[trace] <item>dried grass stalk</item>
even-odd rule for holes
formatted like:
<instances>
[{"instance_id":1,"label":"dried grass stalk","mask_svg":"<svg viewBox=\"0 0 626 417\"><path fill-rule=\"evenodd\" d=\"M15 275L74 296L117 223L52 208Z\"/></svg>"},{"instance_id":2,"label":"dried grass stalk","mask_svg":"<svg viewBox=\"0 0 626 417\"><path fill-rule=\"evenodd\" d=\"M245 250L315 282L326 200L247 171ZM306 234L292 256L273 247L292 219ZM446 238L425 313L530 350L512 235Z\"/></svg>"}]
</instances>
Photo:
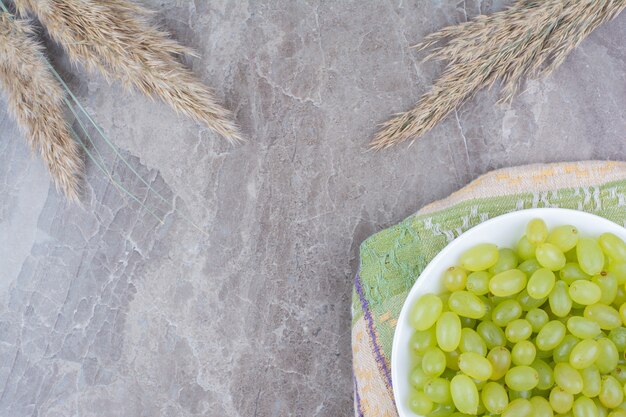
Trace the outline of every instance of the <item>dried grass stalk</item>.
<instances>
[{"instance_id":1,"label":"dried grass stalk","mask_svg":"<svg viewBox=\"0 0 626 417\"><path fill-rule=\"evenodd\" d=\"M7 95L9 109L24 132L31 149L39 151L49 170L58 190L64 193L69 200L78 201L79 185L82 174L83 165L78 146L72 137L64 118L64 92L48 69L40 46L32 37L32 28L27 22L13 19L6 13L0 13L0 81Z\"/></svg>"},{"instance_id":2,"label":"dried grass stalk","mask_svg":"<svg viewBox=\"0 0 626 417\"><path fill-rule=\"evenodd\" d=\"M416 48L423 49L439 45L427 58L447 61L447 67L429 92L425 94L415 108L399 115L385 123L372 142L371 147L375 149L383 149L410 139L414 140L429 131L452 111L483 87L491 87L496 80L502 81L501 102L509 102L516 93L523 78L547 75L564 62L569 53L597 27L614 17L626 7L626 0L517 0L509 9L486 16L482 15L469 22L445 28L426 37Z\"/></svg>"},{"instance_id":3,"label":"dried grass stalk","mask_svg":"<svg viewBox=\"0 0 626 417\"><path fill-rule=\"evenodd\" d=\"M241 137L229 111L222 107L211 91L194 77L178 60L176 56L190 52L184 47L170 39L168 34L151 26L148 20L149 11L126 0L13 0L21 15L31 10L46 28L51 37L64 47L73 61L83 63L87 68L100 70L106 77L119 79L128 87L134 87L148 96L159 97L179 112L200 121L230 141L239 141Z\"/></svg>"}]
</instances>

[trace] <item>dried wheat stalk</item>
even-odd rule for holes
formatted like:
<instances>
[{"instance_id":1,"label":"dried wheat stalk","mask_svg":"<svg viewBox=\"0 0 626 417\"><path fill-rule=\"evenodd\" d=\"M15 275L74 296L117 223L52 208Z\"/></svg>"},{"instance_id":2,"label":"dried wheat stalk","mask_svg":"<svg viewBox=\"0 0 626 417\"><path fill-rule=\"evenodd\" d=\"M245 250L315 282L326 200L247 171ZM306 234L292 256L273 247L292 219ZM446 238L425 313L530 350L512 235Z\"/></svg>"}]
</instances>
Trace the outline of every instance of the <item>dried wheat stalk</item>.
<instances>
[{"instance_id":1,"label":"dried wheat stalk","mask_svg":"<svg viewBox=\"0 0 626 417\"><path fill-rule=\"evenodd\" d=\"M211 91L201 83L177 60L177 56L190 51L169 38L168 34L151 26L148 20L149 11L126 0L13 0L20 14L33 12L46 28L51 37L64 47L73 61L83 63L87 68L100 70L108 78L118 78L128 87L134 87L149 96L159 97L178 111L201 122L227 139L237 142L241 137L229 111L222 107Z\"/></svg>"},{"instance_id":2,"label":"dried wheat stalk","mask_svg":"<svg viewBox=\"0 0 626 417\"><path fill-rule=\"evenodd\" d=\"M447 67L429 92L425 94L415 108L399 115L385 123L372 142L371 147L375 149L384 149L410 139L414 140L430 130L451 112L480 89L486 86L491 87L496 80L502 81L502 102L511 101L524 77L545 76L562 64L568 55L586 36L603 23L613 18L626 7L626 0L517 0L509 9L486 16L478 16L472 21L448 27L428 36L415 48L422 49L440 45L426 59L430 58L447 61Z\"/></svg>"},{"instance_id":3,"label":"dried wheat stalk","mask_svg":"<svg viewBox=\"0 0 626 417\"><path fill-rule=\"evenodd\" d=\"M49 170L58 190L64 193L69 200L74 201L78 200L80 182L83 166L77 144L73 139L64 118L63 104L64 92L47 68L41 47L32 37L32 29L27 22L13 19L6 13L0 13L0 81L6 93L9 109L24 132L31 148L39 151Z\"/></svg>"}]
</instances>

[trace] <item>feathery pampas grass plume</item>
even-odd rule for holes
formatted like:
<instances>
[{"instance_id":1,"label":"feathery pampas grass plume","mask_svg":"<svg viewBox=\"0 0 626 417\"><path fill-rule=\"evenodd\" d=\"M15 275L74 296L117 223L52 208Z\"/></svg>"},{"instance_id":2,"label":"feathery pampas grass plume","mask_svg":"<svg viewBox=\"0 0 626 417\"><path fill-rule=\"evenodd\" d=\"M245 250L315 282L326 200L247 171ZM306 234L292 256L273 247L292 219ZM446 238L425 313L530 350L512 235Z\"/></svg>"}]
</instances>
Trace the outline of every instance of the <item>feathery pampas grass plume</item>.
<instances>
[{"instance_id":1,"label":"feathery pampas grass plume","mask_svg":"<svg viewBox=\"0 0 626 417\"><path fill-rule=\"evenodd\" d=\"M416 48L423 49L440 44L426 59L435 59L447 61L447 67L430 91L425 94L415 108L399 115L385 123L370 145L374 149L384 149L410 139L414 140L427 132L482 87L491 86L498 78L502 83L502 102L509 102L515 94L524 76L545 76L562 64L568 55L586 36L603 23L613 18L626 7L626 0L517 0L509 9L486 16L480 15L472 21L448 27L426 37Z\"/></svg>"},{"instance_id":2,"label":"feathery pampas grass plume","mask_svg":"<svg viewBox=\"0 0 626 417\"><path fill-rule=\"evenodd\" d=\"M134 87L146 95L159 97L178 111L201 122L230 141L240 141L241 137L229 111L222 107L209 89L202 84L177 60L177 56L190 51L168 38L168 34L151 26L148 21L149 11L126 0L13 0L20 14L32 11L46 28L51 37L63 46L73 61L83 63L87 68L100 70L107 78L118 78L128 87Z\"/></svg>"},{"instance_id":3,"label":"feathery pampas grass plume","mask_svg":"<svg viewBox=\"0 0 626 417\"><path fill-rule=\"evenodd\" d=\"M78 201L79 185L82 174L83 165L77 144L72 137L64 118L63 104L64 92L47 68L41 47L31 36L33 32L27 22L13 19L9 14L0 12L0 81L7 95L9 109L24 132L32 149L39 151L49 170L57 188L71 201Z\"/></svg>"}]
</instances>

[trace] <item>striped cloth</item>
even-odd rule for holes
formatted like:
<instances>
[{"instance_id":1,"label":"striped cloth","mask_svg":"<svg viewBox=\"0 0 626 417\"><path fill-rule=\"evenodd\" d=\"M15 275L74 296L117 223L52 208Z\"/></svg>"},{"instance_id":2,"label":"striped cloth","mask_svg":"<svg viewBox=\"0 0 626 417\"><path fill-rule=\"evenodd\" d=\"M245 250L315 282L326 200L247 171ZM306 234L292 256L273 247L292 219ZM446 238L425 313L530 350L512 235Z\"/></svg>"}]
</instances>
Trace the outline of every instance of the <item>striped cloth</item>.
<instances>
[{"instance_id":1,"label":"striped cloth","mask_svg":"<svg viewBox=\"0 0 626 417\"><path fill-rule=\"evenodd\" d=\"M428 205L399 224L377 233L362 243L360 250L360 267L355 279L352 306L352 337L355 416L398 416L393 397L390 362L393 334L402 305L409 290L429 261L448 243L468 229L488 219L508 212L535 207L557 207L575 209L590 212L626 226L626 163L590 161L589 162L534 165L499 170L486 174L447 198Z\"/></svg>"}]
</instances>

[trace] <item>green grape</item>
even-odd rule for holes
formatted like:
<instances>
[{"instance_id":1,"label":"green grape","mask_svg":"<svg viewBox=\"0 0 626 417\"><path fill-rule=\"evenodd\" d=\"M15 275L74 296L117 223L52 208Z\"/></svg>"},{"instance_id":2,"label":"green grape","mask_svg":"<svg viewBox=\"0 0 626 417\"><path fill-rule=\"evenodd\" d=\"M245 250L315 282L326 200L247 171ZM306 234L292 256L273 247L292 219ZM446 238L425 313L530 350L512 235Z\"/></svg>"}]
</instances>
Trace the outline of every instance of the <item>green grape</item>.
<instances>
[{"instance_id":1,"label":"green grape","mask_svg":"<svg viewBox=\"0 0 626 417\"><path fill-rule=\"evenodd\" d=\"M567 283L568 285L577 280L587 280L591 277L585 273L580 267L577 263L572 263L570 262L565 264L565 266L559 271L559 275L561 279Z\"/></svg>"},{"instance_id":2,"label":"green grape","mask_svg":"<svg viewBox=\"0 0 626 417\"><path fill-rule=\"evenodd\" d=\"M569 251L575 247L578 241L579 237L577 228L573 226L569 225L565 225L554 228L550 233L547 242L552 244L559 248L564 253Z\"/></svg>"},{"instance_id":3,"label":"green grape","mask_svg":"<svg viewBox=\"0 0 626 417\"><path fill-rule=\"evenodd\" d=\"M578 264L577 250L578 249L574 248L569 251L565 253L566 261L569 263L574 263Z\"/></svg>"},{"instance_id":4,"label":"green grape","mask_svg":"<svg viewBox=\"0 0 626 417\"><path fill-rule=\"evenodd\" d=\"M581 374L567 363L557 363L554 367L554 375L555 383L564 390L573 395L575 395L581 392L583 387L583 383Z\"/></svg>"},{"instance_id":5,"label":"green grape","mask_svg":"<svg viewBox=\"0 0 626 417\"><path fill-rule=\"evenodd\" d=\"M486 383L487 382L483 382L479 384L477 384L477 386L479 390L479 402L477 412L478 415L482 415L486 414L487 411L485 407L480 398L480 393L482 389L482 388Z\"/></svg>"},{"instance_id":6,"label":"green grape","mask_svg":"<svg viewBox=\"0 0 626 417\"><path fill-rule=\"evenodd\" d=\"M537 299L543 298L548 296L554 287L555 283L555 276L554 272L546 268L541 268L534 272L528 281L527 286L527 290L529 295L534 298Z\"/></svg>"},{"instance_id":7,"label":"green grape","mask_svg":"<svg viewBox=\"0 0 626 417\"><path fill-rule=\"evenodd\" d=\"M516 366L509 369L505 375L505 381L508 387L514 390L521 391L531 390L537 386L539 378L538 372L533 368L529 366Z\"/></svg>"},{"instance_id":8,"label":"green grape","mask_svg":"<svg viewBox=\"0 0 626 417\"><path fill-rule=\"evenodd\" d=\"M553 371L551 367L544 361L540 359L536 359L531 365L538 373L538 381L537 388L540 390L547 390L551 388L554 384L554 380Z\"/></svg>"},{"instance_id":9,"label":"green grape","mask_svg":"<svg viewBox=\"0 0 626 417\"><path fill-rule=\"evenodd\" d=\"M460 412L473 415L477 414L479 402L479 394L476 385L472 379L466 375L460 374L451 379L450 390L453 402L456 407Z\"/></svg>"},{"instance_id":10,"label":"green grape","mask_svg":"<svg viewBox=\"0 0 626 417\"><path fill-rule=\"evenodd\" d=\"M593 400L587 397L581 396L576 399L573 404L572 409L574 417L598 417L598 410Z\"/></svg>"},{"instance_id":11,"label":"green grape","mask_svg":"<svg viewBox=\"0 0 626 417\"><path fill-rule=\"evenodd\" d=\"M476 319L472 319L467 317L459 317L461 322L462 328L474 328L476 325Z\"/></svg>"},{"instance_id":12,"label":"green grape","mask_svg":"<svg viewBox=\"0 0 626 417\"><path fill-rule=\"evenodd\" d=\"M433 407L433 403L428 398L424 392L418 391L413 390L409 395L408 401L408 405L411 410L415 413L419 415L426 415L432 411Z\"/></svg>"},{"instance_id":13,"label":"green grape","mask_svg":"<svg viewBox=\"0 0 626 417\"><path fill-rule=\"evenodd\" d=\"M537 349L537 352L536 357L540 359L546 360L550 360L552 359L553 351L551 350L546 351L539 349ZM535 342L536 344L536 340L535 338Z\"/></svg>"},{"instance_id":14,"label":"green grape","mask_svg":"<svg viewBox=\"0 0 626 417\"><path fill-rule=\"evenodd\" d=\"M537 246L536 252L536 256L537 260L541 266L549 269L555 271L562 269L566 263L566 259L564 254L559 248L552 244L548 243L544 243Z\"/></svg>"},{"instance_id":15,"label":"green grape","mask_svg":"<svg viewBox=\"0 0 626 417\"><path fill-rule=\"evenodd\" d=\"M478 271L487 270L498 262L499 252L496 245L485 243L482 244L479 244L471 248L462 254L460 258L460 263L463 268L470 271Z\"/></svg>"},{"instance_id":16,"label":"green grape","mask_svg":"<svg viewBox=\"0 0 626 417\"><path fill-rule=\"evenodd\" d=\"M581 375L583 380L583 385L582 394L587 397L592 398L598 396L600 392L601 386L601 377L600 373L598 369L595 365L591 365L581 371Z\"/></svg>"},{"instance_id":17,"label":"green grape","mask_svg":"<svg viewBox=\"0 0 626 417\"><path fill-rule=\"evenodd\" d=\"M608 337L615 345L618 351L622 352L626 351L626 327L619 327L610 331ZM621 314L621 307L620 309L620 316Z\"/></svg>"},{"instance_id":18,"label":"green grape","mask_svg":"<svg viewBox=\"0 0 626 417\"><path fill-rule=\"evenodd\" d=\"M570 285L568 292L572 300L577 303L583 305L588 305L595 304L599 302L602 295L600 287L594 283L590 281L582 280L577 280Z\"/></svg>"},{"instance_id":19,"label":"green grape","mask_svg":"<svg viewBox=\"0 0 626 417\"><path fill-rule=\"evenodd\" d=\"M546 398L538 396L533 396L530 400L533 410L533 417L553 417L553 410L549 402Z\"/></svg>"},{"instance_id":20,"label":"green grape","mask_svg":"<svg viewBox=\"0 0 626 417\"><path fill-rule=\"evenodd\" d=\"M489 413L496 414L500 414L507 406L509 402L506 389L500 384L495 382L487 382L482 390L481 395L482 402Z\"/></svg>"},{"instance_id":21,"label":"green grape","mask_svg":"<svg viewBox=\"0 0 626 417\"><path fill-rule=\"evenodd\" d=\"M457 349L449 352L444 352L444 353L446 360L446 364L447 368L455 370L459 370L458 365L458 361L460 354Z\"/></svg>"},{"instance_id":22,"label":"green grape","mask_svg":"<svg viewBox=\"0 0 626 417\"><path fill-rule=\"evenodd\" d=\"M604 255L600 246L596 240L589 238L581 238L577 244L576 249L578 259L580 267L585 273L591 276L598 274L602 271L604 264Z\"/></svg>"},{"instance_id":23,"label":"green grape","mask_svg":"<svg viewBox=\"0 0 626 417\"><path fill-rule=\"evenodd\" d=\"M613 308L613 307L602 304L594 304L592 305L588 305L584 310L584 317L589 319L598 323L601 329L606 330L610 330L622 326L622 320L618 311Z\"/></svg>"},{"instance_id":24,"label":"green grape","mask_svg":"<svg viewBox=\"0 0 626 417\"><path fill-rule=\"evenodd\" d=\"M439 378L434 378L428 381L424 387L424 392L426 395L432 402L441 404L442 403L449 403L452 401L450 393L450 384L449 380L443 378L437 377Z\"/></svg>"},{"instance_id":25,"label":"green grape","mask_svg":"<svg viewBox=\"0 0 626 417\"><path fill-rule=\"evenodd\" d=\"M611 375L615 377L621 384L625 385L625 390L626 388L626 364L618 364L615 368L611 373Z\"/></svg>"},{"instance_id":26,"label":"green grape","mask_svg":"<svg viewBox=\"0 0 626 417\"><path fill-rule=\"evenodd\" d=\"M622 285L626 284L626 262L619 262L613 261L615 262L612 262L609 268L609 272L610 272L615 275L618 282L618 285Z\"/></svg>"},{"instance_id":27,"label":"green grape","mask_svg":"<svg viewBox=\"0 0 626 417\"><path fill-rule=\"evenodd\" d=\"M603 252L610 257L618 262L626 262L626 243L621 239L617 236L611 233L605 233L600 236L599 241L600 246Z\"/></svg>"},{"instance_id":28,"label":"green grape","mask_svg":"<svg viewBox=\"0 0 626 417\"><path fill-rule=\"evenodd\" d=\"M501 303L508 300L514 299L514 297L512 296L502 297L496 296L492 294L489 294L485 297L489 298L494 306L494 307L499 305Z\"/></svg>"},{"instance_id":29,"label":"green grape","mask_svg":"<svg viewBox=\"0 0 626 417\"><path fill-rule=\"evenodd\" d=\"M525 235L528 241L533 245L538 245L545 242L548 237L548 228L545 222L542 219L536 218L528 222L526 228Z\"/></svg>"},{"instance_id":30,"label":"green grape","mask_svg":"<svg viewBox=\"0 0 626 417\"><path fill-rule=\"evenodd\" d=\"M474 381L480 393L484 386L487 382L485 379L485 381L475 380L474 378ZM479 410L483 409L484 411L484 407L479 403ZM459 373L461 373L460 371Z\"/></svg>"},{"instance_id":31,"label":"green grape","mask_svg":"<svg viewBox=\"0 0 626 417\"><path fill-rule=\"evenodd\" d=\"M533 408L529 400L523 398L519 398L510 402L503 412L502 411L501 417L531 417L533 414Z\"/></svg>"},{"instance_id":32,"label":"green grape","mask_svg":"<svg viewBox=\"0 0 626 417\"><path fill-rule=\"evenodd\" d=\"M600 303L609 305L613 303L617 296L618 290L618 284L616 276L614 274L603 271L598 275L592 276L592 282L596 284L600 288L601 292L601 297L599 301Z\"/></svg>"},{"instance_id":33,"label":"green grape","mask_svg":"<svg viewBox=\"0 0 626 417\"><path fill-rule=\"evenodd\" d=\"M449 368L446 369L440 376L445 379L450 380L458 373L458 366L456 370Z\"/></svg>"},{"instance_id":34,"label":"green grape","mask_svg":"<svg viewBox=\"0 0 626 417\"><path fill-rule=\"evenodd\" d=\"M444 285L448 291L456 291L464 289L466 284L467 279L467 275L465 271L461 268L453 266L449 268L443 273L442 280Z\"/></svg>"},{"instance_id":35,"label":"green grape","mask_svg":"<svg viewBox=\"0 0 626 417\"><path fill-rule=\"evenodd\" d=\"M412 350L417 353L422 354L430 347L436 346L435 328L431 327L430 329L419 331L415 331L411 336L409 344Z\"/></svg>"},{"instance_id":36,"label":"green grape","mask_svg":"<svg viewBox=\"0 0 626 417\"><path fill-rule=\"evenodd\" d=\"M552 320L545 325L539 332L536 338L536 344L537 348L544 351L548 351L553 349L559 345L565 336L566 331L565 326L561 322L556 320Z\"/></svg>"},{"instance_id":37,"label":"green grape","mask_svg":"<svg viewBox=\"0 0 626 417\"><path fill-rule=\"evenodd\" d=\"M461 371L475 380L485 381L491 377L492 373L492 366L489 360L477 353L473 352L467 352L461 354L458 362L460 371Z\"/></svg>"},{"instance_id":38,"label":"green grape","mask_svg":"<svg viewBox=\"0 0 626 417\"><path fill-rule=\"evenodd\" d=\"M527 340L522 340L514 345L511 351L511 356L512 362L516 365L531 365L535 359L536 355L536 348L533 343Z\"/></svg>"},{"instance_id":39,"label":"green grape","mask_svg":"<svg viewBox=\"0 0 626 417\"><path fill-rule=\"evenodd\" d=\"M598 410L598 417L607 417L609 416L609 412L601 403L597 397L596 396L593 400Z\"/></svg>"},{"instance_id":40,"label":"green grape","mask_svg":"<svg viewBox=\"0 0 626 417\"><path fill-rule=\"evenodd\" d=\"M410 315L410 321L412 326L417 330L426 330L435 324L443 309L443 304L441 299L437 295L431 294L425 294L417 300L412 309Z\"/></svg>"},{"instance_id":41,"label":"green grape","mask_svg":"<svg viewBox=\"0 0 626 417\"><path fill-rule=\"evenodd\" d=\"M490 320L491 314L494 308L494 303L492 299L486 295L479 295L478 297L482 300L486 307L486 311L485 316L480 320Z\"/></svg>"},{"instance_id":42,"label":"green grape","mask_svg":"<svg viewBox=\"0 0 626 417\"><path fill-rule=\"evenodd\" d=\"M530 259L535 258L536 247L529 242L526 236L523 236L518 243L517 248L517 254L522 260L526 260Z\"/></svg>"},{"instance_id":43,"label":"green grape","mask_svg":"<svg viewBox=\"0 0 626 417\"><path fill-rule=\"evenodd\" d=\"M484 295L488 293L489 289L489 281L491 277L490 273L486 271L477 271L471 273L467 278L466 289L471 293L478 295Z\"/></svg>"},{"instance_id":44,"label":"green grape","mask_svg":"<svg viewBox=\"0 0 626 417\"><path fill-rule=\"evenodd\" d=\"M431 377L425 373L420 365L414 368L410 374L409 379L412 386L417 389L423 389L426 383Z\"/></svg>"},{"instance_id":45,"label":"green grape","mask_svg":"<svg viewBox=\"0 0 626 417\"><path fill-rule=\"evenodd\" d=\"M574 402L574 398L572 394L566 391L559 387L554 387L551 391L549 397L549 402L552 408L555 412L563 414L567 412L571 409Z\"/></svg>"},{"instance_id":46,"label":"green grape","mask_svg":"<svg viewBox=\"0 0 626 417\"><path fill-rule=\"evenodd\" d=\"M476 330L483 339L489 349L491 349L497 346L504 346L506 343L506 339L503 331L492 322L487 321L483 321L479 323Z\"/></svg>"},{"instance_id":47,"label":"green grape","mask_svg":"<svg viewBox=\"0 0 626 417\"><path fill-rule=\"evenodd\" d=\"M450 296L448 300L448 305L451 311L460 316L476 319L482 318L486 312L486 307L482 300L477 296L467 291L455 291Z\"/></svg>"},{"instance_id":48,"label":"green grape","mask_svg":"<svg viewBox=\"0 0 626 417\"><path fill-rule=\"evenodd\" d=\"M450 292L444 292L439 295L440 300L442 301L442 312L450 311L448 305L448 301L451 294Z\"/></svg>"},{"instance_id":49,"label":"green grape","mask_svg":"<svg viewBox=\"0 0 626 417\"><path fill-rule=\"evenodd\" d=\"M533 332L538 333L540 330L549 320L548 314L542 309L538 308L533 309L529 310L525 317L527 321L531 324Z\"/></svg>"},{"instance_id":50,"label":"green grape","mask_svg":"<svg viewBox=\"0 0 626 417\"><path fill-rule=\"evenodd\" d=\"M428 417L451 417L455 410L454 406L451 402L449 403L434 404L434 408L433 409L427 416Z\"/></svg>"},{"instance_id":51,"label":"green grape","mask_svg":"<svg viewBox=\"0 0 626 417\"><path fill-rule=\"evenodd\" d=\"M533 391L531 390L525 391L521 391L509 390L509 400L512 401L516 399L521 398L529 399L532 397Z\"/></svg>"},{"instance_id":52,"label":"green grape","mask_svg":"<svg viewBox=\"0 0 626 417\"><path fill-rule=\"evenodd\" d=\"M622 304L619 309L619 315L621 320L623 324L626 324L626 304Z\"/></svg>"},{"instance_id":53,"label":"green grape","mask_svg":"<svg viewBox=\"0 0 626 417\"><path fill-rule=\"evenodd\" d=\"M436 347L432 347L427 349L423 356L421 364L423 372L427 375L431 377L435 377L441 375L444 371L446 367L446 358L443 351Z\"/></svg>"},{"instance_id":54,"label":"green grape","mask_svg":"<svg viewBox=\"0 0 626 417\"><path fill-rule=\"evenodd\" d=\"M563 281L559 281L555 284L554 288L549 296L549 303L551 311L558 317L564 317L568 315L572 307L572 300L569 294L569 286Z\"/></svg>"},{"instance_id":55,"label":"green grape","mask_svg":"<svg viewBox=\"0 0 626 417\"><path fill-rule=\"evenodd\" d=\"M489 272L494 275L504 271L516 268L518 265L518 258L516 254L513 250L507 248L499 249L499 255L498 260L495 265L489 268Z\"/></svg>"},{"instance_id":56,"label":"green grape","mask_svg":"<svg viewBox=\"0 0 626 417\"><path fill-rule=\"evenodd\" d=\"M502 346L497 346L492 348L488 354L487 357L492 366L492 371L491 380L498 380L505 376L505 375L510 368L511 362L511 355L508 349Z\"/></svg>"},{"instance_id":57,"label":"green grape","mask_svg":"<svg viewBox=\"0 0 626 417\"><path fill-rule=\"evenodd\" d=\"M521 271L516 269L513 269L494 275L489 282L489 290L494 296L505 297L516 294L523 290L527 282L526 275Z\"/></svg>"},{"instance_id":58,"label":"green grape","mask_svg":"<svg viewBox=\"0 0 626 417\"><path fill-rule=\"evenodd\" d=\"M463 328L461 332L461 337L459 346L459 350L463 353L472 352L476 353L484 357L487 353L487 347L485 342L479 334L474 330L470 328Z\"/></svg>"},{"instance_id":59,"label":"green grape","mask_svg":"<svg viewBox=\"0 0 626 417\"><path fill-rule=\"evenodd\" d=\"M567 319L567 328L571 334L581 339L590 339L594 338L599 335L600 335L601 331L599 324L592 320L588 319L584 317L577 316L573 316Z\"/></svg>"},{"instance_id":60,"label":"green grape","mask_svg":"<svg viewBox=\"0 0 626 417\"><path fill-rule=\"evenodd\" d=\"M602 382L600 392L598 396L599 400L605 407L610 408L614 408L619 406L623 402L624 394L623 388L621 384L613 376L609 375L602 376Z\"/></svg>"},{"instance_id":61,"label":"green grape","mask_svg":"<svg viewBox=\"0 0 626 417\"><path fill-rule=\"evenodd\" d=\"M601 373L604 374L612 372L618 364L619 360L619 354L617 349L615 345L607 338L602 337L597 340L600 351L599 355L595 363Z\"/></svg>"},{"instance_id":62,"label":"green grape","mask_svg":"<svg viewBox=\"0 0 626 417\"><path fill-rule=\"evenodd\" d=\"M626 410L619 409L611 411L608 415L608 417L626 417ZM600 417L602 417L601 415Z\"/></svg>"},{"instance_id":63,"label":"green grape","mask_svg":"<svg viewBox=\"0 0 626 417\"><path fill-rule=\"evenodd\" d=\"M530 276L536 271L542 267L539 264L536 259L532 258L524 261L520 264L518 265L517 269L521 270L523 272L528 276Z\"/></svg>"},{"instance_id":64,"label":"green grape","mask_svg":"<svg viewBox=\"0 0 626 417\"><path fill-rule=\"evenodd\" d=\"M523 311L528 311L532 309L537 308L543 305L547 299L547 297L536 299L529 295L526 289L522 290L516 297L516 299L522 308Z\"/></svg>"},{"instance_id":65,"label":"green grape","mask_svg":"<svg viewBox=\"0 0 626 417\"><path fill-rule=\"evenodd\" d=\"M614 305L620 306L625 303L626 303L626 289L624 285L620 284L618 284L618 289L616 297L614 301L613 302Z\"/></svg>"},{"instance_id":66,"label":"green grape","mask_svg":"<svg viewBox=\"0 0 626 417\"><path fill-rule=\"evenodd\" d=\"M553 351L553 358L556 363L569 362L570 355L573 349L581 340L572 335L569 334L564 337L562 341Z\"/></svg>"},{"instance_id":67,"label":"green grape","mask_svg":"<svg viewBox=\"0 0 626 417\"><path fill-rule=\"evenodd\" d=\"M593 339L586 339L579 342L572 350L569 358L569 362L572 367L579 370L586 368L594 364L598 357L600 352L598 342Z\"/></svg>"},{"instance_id":68,"label":"green grape","mask_svg":"<svg viewBox=\"0 0 626 417\"><path fill-rule=\"evenodd\" d=\"M532 327L530 323L526 320L522 319L517 319L508 323L505 330L505 336L510 342L515 343L528 339L532 333Z\"/></svg>"},{"instance_id":69,"label":"green grape","mask_svg":"<svg viewBox=\"0 0 626 417\"><path fill-rule=\"evenodd\" d=\"M458 315L452 312L444 312L437 321L436 326L436 336L439 347L446 352L450 352L454 350L458 347L460 340L462 327Z\"/></svg>"}]
</instances>

